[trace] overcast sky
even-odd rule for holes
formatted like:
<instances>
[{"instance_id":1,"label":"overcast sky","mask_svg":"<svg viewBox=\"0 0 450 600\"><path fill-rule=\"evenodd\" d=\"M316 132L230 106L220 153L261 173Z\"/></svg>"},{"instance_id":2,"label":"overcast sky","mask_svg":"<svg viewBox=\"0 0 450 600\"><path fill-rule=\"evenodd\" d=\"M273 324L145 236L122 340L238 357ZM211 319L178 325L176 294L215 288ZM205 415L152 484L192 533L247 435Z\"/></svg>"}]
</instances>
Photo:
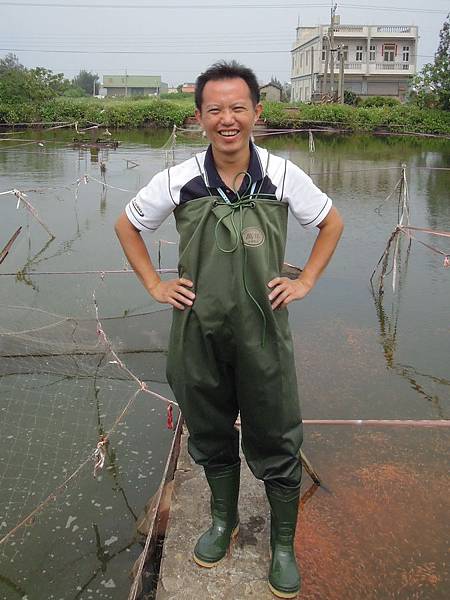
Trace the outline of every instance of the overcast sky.
<instances>
[{"instance_id":1,"label":"overcast sky","mask_svg":"<svg viewBox=\"0 0 450 600\"><path fill-rule=\"evenodd\" d=\"M82 69L94 71L100 75L121 73L159 75L170 85L193 81L199 73L216 60L234 58L253 68L261 81L269 81L272 74L284 82L290 79L290 53L297 24L312 25L329 22L331 3L323 0L296 2L292 0L221 0L86 0L31 0L27 2L0 0L0 57L13 51L26 67L43 66L72 78ZM341 18L341 23L386 25L391 24L419 25L418 66L431 61L438 44L439 31L450 8L450 0L380 0L381 6L374 0L351 0L338 4L337 13Z\"/></svg>"}]
</instances>

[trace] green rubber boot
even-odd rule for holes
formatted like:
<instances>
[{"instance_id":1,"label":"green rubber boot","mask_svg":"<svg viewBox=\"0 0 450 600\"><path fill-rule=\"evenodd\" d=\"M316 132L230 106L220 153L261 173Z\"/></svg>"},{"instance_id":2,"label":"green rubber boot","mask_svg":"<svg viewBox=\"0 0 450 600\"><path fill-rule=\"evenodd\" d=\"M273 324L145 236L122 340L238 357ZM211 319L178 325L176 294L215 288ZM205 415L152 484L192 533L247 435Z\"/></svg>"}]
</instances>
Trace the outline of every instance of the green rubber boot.
<instances>
[{"instance_id":1,"label":"green rubber boot","mask_svg":"<svg viewBox=\"0 0 450 600\"><path fill-rule=\"evenodd\" d=\"M201 535L196 544L194 551L194 559L197 564L203 567L210 568L219 563L225 556L230 546L231 540L237 536L239 528L239 520L237 507L238 501L240 478L240 463L220 470L204 470L211 492L211 507L212 525L206 532Z\"/></svg>"},{"instance_id":2,"label":"green rubber boot","mask_svg":"<svg viewBox=\"0 0 450 600\"><path fill-rule=\"evenodd\" d=\"M276 597L287 599L296 597L300 589L300 576L294 550L294 541L299 502L299 489L285 490L266 485L266 492L271 508L271 544L272 556L268 580L269 588Z\"/></svg>"}]
</instances>

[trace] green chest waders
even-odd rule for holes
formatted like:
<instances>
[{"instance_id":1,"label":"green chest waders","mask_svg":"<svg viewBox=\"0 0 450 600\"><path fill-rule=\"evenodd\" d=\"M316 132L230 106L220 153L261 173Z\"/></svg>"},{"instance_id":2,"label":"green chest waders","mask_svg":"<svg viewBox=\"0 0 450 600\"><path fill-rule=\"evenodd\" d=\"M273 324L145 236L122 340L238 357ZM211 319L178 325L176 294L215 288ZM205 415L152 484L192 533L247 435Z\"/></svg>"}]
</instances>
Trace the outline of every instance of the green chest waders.
<instances>
[{"instance_id":1,"label":"green chest waders","mask_svg":"<svg viewBox=\"0 0 450 600\"><path fill-rule=\"evenodd\" d=\"M302 429L292 344L287 309L272 311L268 297L268 281L280 275L285 250L288 208L283 202L246 196L231 206L219 197L210 196L193 200L175 208L176 225L180 236L179 276L193 280L196 297L193 306L182 310L174 310L167 367L167 377L185 418L189 433L189 451L193 459L207 469L223 468L239 462L238 433L233 426L239 410L241 415L242 445L247 462L255 476L270 485L297 489L300 483L301 469L298 457L302 439Z\"/></svg>"}]
</instances>

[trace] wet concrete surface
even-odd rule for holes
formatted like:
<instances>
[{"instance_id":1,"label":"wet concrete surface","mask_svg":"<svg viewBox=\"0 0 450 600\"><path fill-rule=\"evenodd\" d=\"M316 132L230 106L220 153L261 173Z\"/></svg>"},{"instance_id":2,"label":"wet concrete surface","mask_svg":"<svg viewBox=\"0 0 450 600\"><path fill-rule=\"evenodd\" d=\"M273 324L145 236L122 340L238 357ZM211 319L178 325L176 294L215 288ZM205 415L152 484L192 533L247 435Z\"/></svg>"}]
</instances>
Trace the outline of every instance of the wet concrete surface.
<instances>
[{"instance_id":1,"label":"wet concrete surface","mask_svg":"<svg viewBox=\"0 0 450 600\"><path fill-rule=\"evenodd\" d=\"M295 549L302 572L302 589L298 600L443 600L450 598L450 569L448 552L450 539L450 516L448 462L448 431L338 427L306 427L304 450L322 479L324 486L318 489L304 474ZM269 562L269 511L262 483L254 478L243 461L240 500L241 531L229 555L214 569L201 569L192 561L192 552L197 536L209 526L209 493L202 469L193 464L186 451L186 436L184 436L176 478L156 600L242 600L247 599L270 600L274 598L267 586L266 579Z\"/></svg>"}]
</instances>

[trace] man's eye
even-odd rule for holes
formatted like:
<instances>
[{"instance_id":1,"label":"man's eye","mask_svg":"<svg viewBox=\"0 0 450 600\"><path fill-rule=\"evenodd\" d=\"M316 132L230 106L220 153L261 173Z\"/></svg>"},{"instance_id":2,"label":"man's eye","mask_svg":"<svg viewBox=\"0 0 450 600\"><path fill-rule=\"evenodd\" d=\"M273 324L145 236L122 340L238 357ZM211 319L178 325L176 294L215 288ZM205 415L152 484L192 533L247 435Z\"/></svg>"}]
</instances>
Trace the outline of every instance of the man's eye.
<instances>
[{"instance_id":1,"label":"man's eye","mask_svg":"<svg viewBox=\"0 0 450 600\"><path fill-rule=\"evenodd\" d=\"M219 112L219 110L217 109L210 109L208 112L211 114L218 114Z\"/></svg>"},{"instance_id":2,"label":"man's eye","mask_svg":"<svg viewBox=\"0 0 450 600\"><path fill-rule=\"evenodd\" d=\"M240 112L244 111L245 109L246 108L242 106L238 106L234 108L235 111Z\"/></svg>"}]
</instances>

